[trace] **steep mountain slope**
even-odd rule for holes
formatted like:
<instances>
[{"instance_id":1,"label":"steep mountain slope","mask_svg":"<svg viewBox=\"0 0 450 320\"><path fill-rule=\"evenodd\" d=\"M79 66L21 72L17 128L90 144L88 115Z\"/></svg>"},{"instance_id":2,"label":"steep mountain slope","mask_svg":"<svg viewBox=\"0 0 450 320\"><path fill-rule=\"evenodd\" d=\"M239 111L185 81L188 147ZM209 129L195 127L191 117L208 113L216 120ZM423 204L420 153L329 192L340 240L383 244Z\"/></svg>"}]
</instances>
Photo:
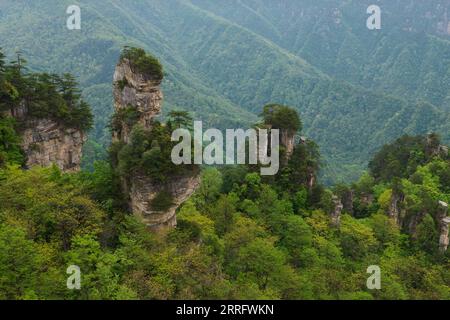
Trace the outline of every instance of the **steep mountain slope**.
<instances>
[{"instance_id":1,"label":"steep mountain slope","mask_svg":"<svg viewBox=\"0 0 450 320\"><path fill-rule=\"evenodd\" d=\"M187 109L211 125L233 125L252 122L256 118L251 114L242 110L223 97L212 88L207 86L196 75L177 55L176 51L168 45L155 29L148 25L143 28L142 24L128 13L115 5L115 1L103 1L96 3L89 1L82 1L82 29L78 31L71 31L65 28L67 16L66 8L74 2L50 0L38 1L24 0L26 1L3 1L0 5L0 10L3 14L0 26L0 42L8 56L13 58L16 51L20 50L29 60L29 67L34 70L49 70L55 72L68 71L75 74L85 89L85 94L93 106L97 121L96 130L96 138L104 136L103 130L113 109L111 81L115 64L124 45L137 45L150 50L164 62L166 75L165 90L167 94L167 104L169 110L174 107Z\"/></svg>"},{"instance_id":2,"label":"steep mountain slope","mask_svg":"<svg viewBox=\"0 0 450 320\"><path fill-rule=\"evenodd\" d=\"M446 110L450 110L450 95L448 90L450 83L450 0L426 1L398 0L382 0L375 2L382 9L382 28L379 32L366 29L367 9L374 1L353 1L331 0L305 1L283 0L279 1L259 0L234 0L216 3L206 0L191 0L195 5L242 26L267 38L331 75L365 87L408 98L424 99Z\"/></svg>"},{"instance_id":3,"label":"steep mountain slope","mask_svg":"<svg viewBox=\"0 0 450 320\"><path fill-rule=\"evenodd\" d=\"M446 110L446 88L447 40L430 35L425 36L430 46L423 46L415 40L415 33L398 44L400 49L391 52L390 45L398 39L368 32L365 26L366 13L363 3L357 4L350 1L229 1L220 3L200 0L80 1L83 23L81 32L68 31L65 27L65 9L70 1L41 0L37 1L4 1L0 6L3 16L0 26L0 42L11 55L16 48L22 50L30 60L31 67L40 66L57 71L68 70L78 75L97 116L96 138L105 136L105 125L112 110L110 81L115 60L122 45L131 44L145 48L162 60L166 70L166 81L163 85L168 109L179 108L193 111L195 119L203 119L210 125L225 127L247 126L264 104L273 102L291 105L300 111L305 124L306 133L318 142L327 162L336 169L326 172L326 180L353 179L357 177L372 152L381 145L404 133L421 134L434 130L448 135L449 116ZM423 48L423 53L411 56L411 60L421 61L424 72L429 71L430 79L410 81L411 75L416 75L417 65L401 64L402 56L411 52L406 45ZM390 96L398 94L408 98L412 91L426 102L407 101ZM328 75L346 80L358 86L335 80ZM374 88L383 92L373 92Z\"/></svg>"}]
</instances>

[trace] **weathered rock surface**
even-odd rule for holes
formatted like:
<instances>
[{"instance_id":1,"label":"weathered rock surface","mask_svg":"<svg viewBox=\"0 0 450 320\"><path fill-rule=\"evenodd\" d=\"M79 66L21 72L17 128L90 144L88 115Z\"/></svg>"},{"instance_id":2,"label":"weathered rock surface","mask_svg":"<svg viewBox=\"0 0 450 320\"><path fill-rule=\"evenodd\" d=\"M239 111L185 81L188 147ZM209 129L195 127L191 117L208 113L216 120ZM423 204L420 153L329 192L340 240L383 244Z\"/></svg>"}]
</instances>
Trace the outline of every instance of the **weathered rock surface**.
<instances>
[{"instance_id":1,"label":"weathered rock surface","mask_svg":"<svg viewBox=\"0 0 450 320\"><path fill-rule=\"evenodd\" d=\"M285 149L286 154L285 155L288 160L292 155L294 151L295 145L295 132L292 132L288 130L281 130L280 135L280 143Z\"/></svg>"},{"instance_id":2,"label":"weathered rock surface","mask_svg":"<svg viewBox=\"0 0 450 320\"><path fill-rule=\"evenodd\" d=\"M400 210L399 205L403 200L403 196L395 192L393 192L390 203L388 213L389 217L393 219L396 223L396 224L400 225Z\"/></svg>"},{"instance_id":3,"label":"weathered rock surface","mask_svg":"<svg viewBox=\"0 0 450 320\"><path fill-rule=\"evenodd\" d=\"M200 177L195 174L191 176L173 177L162 185L154 182L146 176L139 176L133 177L130 189L130 206L133 213L144 223L153 230L158 230L170 227L175 227L177 223L176 220L176 209L190 197L196 190L200 183ZM162 212L153 209L151 204L152 200L163 190L173 196L173 205L168 209Z\"/></svg>"},{"instance_id":4,"label":"weathered rock surface","mask_svg":"<svg viewBox=\"0 0 450 320\"><path fill-rule=\"evenodd\" d=\"M341 201L338 196L333 196L333 199L334 209L331 213L331 222L332 226L337 227L341 226L340 225L341 215L344 207Z\"/></svg>"},{"instance_id":5,"label":"weathered rock surface","mask_svg":"<svg viewBox=\"0 0 450 320\"><path fill-rule=\"evenodd\" d=\"M86 137L83 133L76 129L68 129L51 120L44 119L38 120L27 120L27 127L22 134L22 147L27 157L27 166L29 167L37 165L47 167L53 164L57 165L62 171L67 172L80 171L83 144L86 142Z\"/></svg>"},{"instance_id":6,"label":"weathered rock surface","mask_svg":"<svg viewBox=\"0 0 450 320\"><path fill-rule=\"evenodd\" d=\"M88 137L83 132L75 128L68 128L61 124L51 119L36 119L28 117L28 110L25 103L21 103L18 107L12 110L5 112L6 115L13 117L20 123L22 140L21 146L26 156L26 167L38 166L47 167L54 164L65 172L75 172L80 170L82 155L82 148Z\"/></svg>"},{"instance_id":7,"label":"weathered rock surface","mask_svg":"<svg viewBox=\"0 0 450 320\"><path fill-rule=\"evenodd\" d=\"M442 201L439 201L438 217L440 230L440 234L439 247L441 252L445 252L448 248L449 244L449 233L450 217L447 217L448 211L448 204Z\"/></svg>"},{"instance_id":8,"label":"weathered rock surface","mask_svg":"<svg viewBox=\"0 0 450 320\"><path fill-rule=\"evenodd\" d=\"M345 192L344 192L341 197L341 201L343 205L343 210L344 210L351 215L353 215L354 211L354 192L353 190L349 190Z\"/></svg>"},{"instance_id":9,"label":"weathered rock surface","mask_svg":"<svg viewBox=\"0 0 450 320\"><path fill-rule=\"evenodd\" d=\"M126 58L116 66L114 77L114 103L116 112L131 106L136 108L141 115L138 122L146 129L151 129L151 121L160 114L163 100L163 94L160 88L161 80L155 80L141 73L134 72L130 63ZM113 132L113 140L128 143L129 141L131 129L123 122L121 130Z\"/></svg>"}]
</instances>

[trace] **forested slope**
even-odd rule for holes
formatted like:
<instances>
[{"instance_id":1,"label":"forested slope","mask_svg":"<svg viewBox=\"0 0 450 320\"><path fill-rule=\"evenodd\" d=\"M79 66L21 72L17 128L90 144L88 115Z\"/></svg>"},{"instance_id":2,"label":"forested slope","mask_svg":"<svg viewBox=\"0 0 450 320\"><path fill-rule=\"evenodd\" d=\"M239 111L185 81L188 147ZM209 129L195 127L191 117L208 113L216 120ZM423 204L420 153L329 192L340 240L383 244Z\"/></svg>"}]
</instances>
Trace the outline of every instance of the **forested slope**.
<instances>
[{"instance_id":1,"label":"forested slope","mask_svg":"<svg viewBox=\"0 0 450 320\"><path fill-rule=\"evenodd\" d=\"M121 191L121 175L145 168L154 178L163 179L176 171L168 158L172 147L169 137L173 126L187 127L188 114L182 113L184 121L178 122L175 117L166 123L154 122L155 134L143 135L136 131L131 144L120 151L118 159L114 157L114 145L111 149L111 162L97 162L92 171L64 174L55 166L48 168L23 168L20 128L11 116L19 108L22 98L29 99L32 114L37 117L50 117L54 120L85 128L90 125L88 105L71 104L76 87L72 80L70 86L55 75L22 73L22 64L5 64L0 60L0 195L0 299L107 299L392 299L450 299L448 225L443 226L450 200L450 163L449 148L442 144L438 135L405 136L383 147L370 162L369 171L356 182L327 189L316 180L321 162L317 144L308 138L297 143L289 156L282 151L283 160L278 175L261 177L258 166L250 165L202 168L202 184L196 192L177 212L178 227L152 233L141 220L130 213L126 194ZM259 125L302 133L302 120L293 108L270 104L263 109ZM67 268L74 265L80 267L82 285L80 290L67 290ZM372 291L367 285L368 267L376 265L381 269L381 289ZM150 65L160 78L161 67L152 57ZM162 198L157 197L160 210L167 210Z\"/></svg>"},{"instance_id":2,"label":"forested slope","mask_svg":"<svg viewBox=\"0 0 450 320\"><path fill-rule=\"evenodd\" d=\"M374 1L263 1L246 1L232 0L218 4L205 0L192 0L195 5L246 28L267 38L295 55L300 56L321 70L335 77L365 87L408 98L423 99L447 110L450 106L449 96L450 32L449 26L450 4L449 0L426 1L392 0L376 2L382 11L382 29L374 32L366 28L366 10Z\"/></svg>"},{"instance_id":3,"label":"forested slope","mask_svg":"<svg viewBox=\"0 0 450 320\"><path fill-rule=\"evenodd\" d=\"M403 134L422 134L432 131L440 132L446 141L449 130L448 97L449 52L447 36L438 32L444 8L423 4L418 7L405 6L404 13L399 2L381 3L387 13L381 32L369 32L365 26L365 3L334 1L235 1L216 3L198 0L80 1L83 12L83 26L80 33L65 30L65 9L70 1L40 1L4 1L0 7L4 17L0 24L0 40L11 58L17 48L25 53L33 69L67 70L79 76L87 98L92 105L96 116L96 127L93 137L107 145L108 131L104 128L112 111L110 81L114 64L123 45L130 44L148 49L163 61L167 75L163 87L167 97L165 110L188 109L196 119L203 119L209 125L224 127L247 127L263 105L272 102L290 105L297 109L305 120L305 134L317 141L328 165L324 170L324 179L328 182L354 180L359 176L372 152L383 144ZM406 21L393 29L405 15L416 18L424 30L404 31ZM94 152L92 145L87 153L91 159Z\"/></svg>"}]
</instances>

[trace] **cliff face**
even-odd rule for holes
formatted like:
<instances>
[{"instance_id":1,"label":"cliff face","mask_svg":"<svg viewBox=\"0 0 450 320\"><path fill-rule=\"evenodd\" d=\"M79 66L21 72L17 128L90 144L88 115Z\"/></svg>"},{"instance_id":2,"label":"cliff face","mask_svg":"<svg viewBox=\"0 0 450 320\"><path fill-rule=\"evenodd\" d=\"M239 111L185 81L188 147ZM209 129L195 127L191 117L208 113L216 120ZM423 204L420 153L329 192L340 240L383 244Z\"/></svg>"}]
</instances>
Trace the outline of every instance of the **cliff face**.
<instances>
[{"instance_id":1,"label":"cliff face","mask_svg":"<svg viewBox=\"0 0 450 320\"><path fill-rule=\"evenodd\" d=\"M159 230L176 226L176 209L193 194L201 182L198 174L195 170L192 174L168 177L163 184L141 173L134 173L127 177L122 177L122 190L128 198L130 210L144 223L152 230ZM114 76L114 102L116 114L130 107L137 111L138 119L131 125L122 120L113 130L113 141L117 142L130 143L130 135L133 125L138 124L148 131L152 131L152 120L160 114L163 99L163 95L160 86L161 80L155 80L151 75L141 73L134 68L128 59L121 59L116 68ZM171 201L164 209L156 208L153 202L162 192L170 195Z\"/></svg>"},{"instance_id":2,"label":"cliff face","mask_svg":"<svg viewBox=\"0 0 450 320\"><path fill-rule=\"evenodd\" d=\"M280 135L280 144L285 148L286 156L287 160L291 157L294 151L295 145L295 132L293 132L289 130L281 130Z\"/></svg>"},{"instance_id":3,"label":"cliff face","mask_svg":"<svg viewBox=\"0 0 450 320\"><path fill-rule=\"evenodd\" d=\"M136 108L140 115L138 121L145 129L151 129L151 120L160 114L163 99L163 95L160 86L161 81L153 79L147 75L133 71L129 60L125 59L116 66L114 77L114 103L116 112L131 106ZM129 141L131 129L126 123L122 122L120 129L113 132L113 140L128 143Z\"/></svg>"},{"instance_id":4,"label":"cliff face","mask_svg":"<svg viewBox=\"0 0 450 320\"><path fill-rule=\"evenodd\" d=\"M13 117L20 123L22 140L21 146L26 156L26 167L38 166L47 167L54 164L65 172L75 172L80 170L82 154L82 148L87 139L86 135L80 130L73 128L68 128L61 124L49 119L35 119L29 117L26 105L23 102L19 107L9 112L8 115Z\"/></svg>"},{"instance_id":5,"label":"cliff face","mask_svg":"<svg viewBox=\"0 0 450 320\"><path fill-rule=\"evenodd\" d=\"M42 120L33 120L27 121L27 128L23 133L22 147L27 157L27 166L31 167L37 165L46 167L54 164L58 166L62 171L67 172L80 171L83 144L86 140L86 136L78 130L65 128L52 120L44 119Z\"/></svg>"},{"instance_id":6,"label":"cliff face","mask_svg":"<svg viewBox=\"0 0 450 320\"><path fill-rule=\"evenodd\" d=\"M132 178L129 194L130 202L130 207L133 213L140 218L143 223L153 230L158 230L173 227L177 225L176 214L176 209L191 196L199 186L200 180L198 175L173 177L163 184L156 183L146 176L139 175ZM171 194L173 200L172 204L169 208L162 211L158 211L152 207L152 200L162 191Z\"/></svg>"}]
</instances>

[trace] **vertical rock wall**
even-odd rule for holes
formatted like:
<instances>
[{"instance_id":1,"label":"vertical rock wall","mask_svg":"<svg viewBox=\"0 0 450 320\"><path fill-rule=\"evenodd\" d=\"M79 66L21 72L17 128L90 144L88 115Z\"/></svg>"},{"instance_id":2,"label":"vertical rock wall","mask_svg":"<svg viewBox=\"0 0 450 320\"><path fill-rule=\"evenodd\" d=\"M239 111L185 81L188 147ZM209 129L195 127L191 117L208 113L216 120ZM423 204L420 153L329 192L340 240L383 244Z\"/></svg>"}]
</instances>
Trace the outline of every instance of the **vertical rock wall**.
<instances>
[{"instance_id":1,"label":"vertical rock wall","mask_svg":"<svg viewBox=\"0 0 450 320\"><path fill-rule=\"evenodd\" d=\"M86 136L80 131L76 129L71 129L65 128L52 120L46 119L32 120L27 121L27 127L22 134L22 148L26 155L27 161L26 163L28 167L35 166L40 166L47 167L54 164L60 168L63 172L72 172L80 170L82 154L82 147L86 140Z\"/></svg>"},{"instance_id":2,"label":"vertical rock wall","mask_svg":"<svg viewBox=\"0 0 450 320\"><path fill-rule=\"evenodd\" d=\"M13 110L6 112L6 115L15 118L20 124L20 134L22 138L21 147L26 155L26 166L29 167L37 166L48 167L54 164L65 172L74 172L79 171L81 167L82 151L83 146L88 137L81 131L75 128L69 128L51 119L37 119L29 117L27 107L25 103L21 103L18 107Z\"/></svg>"}]
</instances>

